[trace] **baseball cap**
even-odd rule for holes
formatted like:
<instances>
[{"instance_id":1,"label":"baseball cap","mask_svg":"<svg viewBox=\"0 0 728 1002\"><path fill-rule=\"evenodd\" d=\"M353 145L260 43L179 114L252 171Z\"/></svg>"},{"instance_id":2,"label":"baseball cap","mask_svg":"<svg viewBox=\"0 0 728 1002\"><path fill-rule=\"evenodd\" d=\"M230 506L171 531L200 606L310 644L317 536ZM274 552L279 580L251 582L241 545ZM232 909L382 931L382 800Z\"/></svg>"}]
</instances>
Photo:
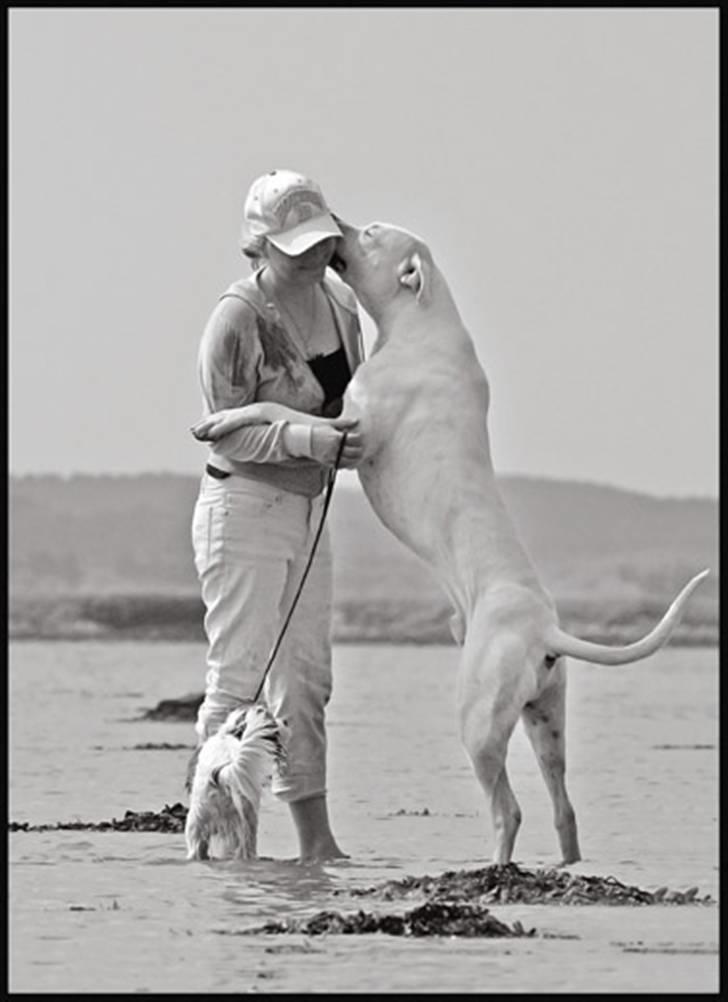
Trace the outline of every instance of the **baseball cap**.
<instances>
[{"instance_id":1,"label":"baseball cap","mask_svg":"<svg viewBox=\"0 0 728 1002\"><path fill-rule=\"evenodd\" d=\"M244 220L248 233L252 236L264 236L283 252L292 256L297 256L324 239L343 235L332 217L320 188L314 181L296 172L276 169L256 179L250 187L244 206Z\"/></svg>"}]
</instances>

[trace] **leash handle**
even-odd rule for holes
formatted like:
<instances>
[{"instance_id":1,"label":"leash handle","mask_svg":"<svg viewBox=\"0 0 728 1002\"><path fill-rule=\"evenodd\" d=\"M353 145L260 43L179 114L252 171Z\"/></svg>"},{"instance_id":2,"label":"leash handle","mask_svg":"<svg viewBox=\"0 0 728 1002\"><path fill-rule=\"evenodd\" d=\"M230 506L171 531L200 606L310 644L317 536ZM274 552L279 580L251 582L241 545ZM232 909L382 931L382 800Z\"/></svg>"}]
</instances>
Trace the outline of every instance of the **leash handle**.
<instances>
[{"instance_id":1,"label":"leash handle","mask_svg":"<svg viewBox=\"0 0 728 1002\"><path fill-rule=\"evenodd\" d=\"M312 564L324 526L326 517L331 501L336 477L346 440L346 433L344 430L338 449L334 465L329 473L326 493L319 523L303 573L290 607L277 639L272 649L254 697L254 702L258 701L262 692L267 676L273 664L295 609L297 605Z\"/></svg>"}]
</instances>

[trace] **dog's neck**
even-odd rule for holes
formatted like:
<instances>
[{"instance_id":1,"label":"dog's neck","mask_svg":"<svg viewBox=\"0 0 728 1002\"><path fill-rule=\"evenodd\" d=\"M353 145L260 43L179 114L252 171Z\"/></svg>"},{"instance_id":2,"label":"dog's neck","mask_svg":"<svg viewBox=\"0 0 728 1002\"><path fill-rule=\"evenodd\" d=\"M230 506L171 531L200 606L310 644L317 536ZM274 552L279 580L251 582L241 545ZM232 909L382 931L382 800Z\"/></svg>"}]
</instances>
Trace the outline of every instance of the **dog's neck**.
<instances>
[{"instance_id":1,"label":"dog's neck","mask_svg":"<svg viewBox=\"0 0 728 1002\"><path fill-rule=\"evenodd\" d=\"M377 335L374 350L378 350L391 339L393 329L397 327L397 337L421 337L422 325L442 318L452 325L454 320L460 328L465 330L457 307L446 280L437 267L433 266L429 276L429 286L418 292L402 284L384 301L378 301L376 296L368 296L365 289L357 289L355 282L352 288L360 303L376 325Z\"/></svg>"},{"instance_id":2,"label":"dog's neck","mask_svg":"<svg viewBox=\"0 0 728 1002\"><path fill-rule=\"evenodd\" d=\"M450 342L459 332L463 341L470 341L470 336L463 324L459 313L448 291L447 298L430 301L427 297L419 300L411 290L403 289L389 303L374 310L365 307L376 326L376 337L372 350L373 354L390 343L411 344L416 351L426 351L429 347L436 350L441 343L443 325L447 325Z\"/></svg>"}]
</instances>

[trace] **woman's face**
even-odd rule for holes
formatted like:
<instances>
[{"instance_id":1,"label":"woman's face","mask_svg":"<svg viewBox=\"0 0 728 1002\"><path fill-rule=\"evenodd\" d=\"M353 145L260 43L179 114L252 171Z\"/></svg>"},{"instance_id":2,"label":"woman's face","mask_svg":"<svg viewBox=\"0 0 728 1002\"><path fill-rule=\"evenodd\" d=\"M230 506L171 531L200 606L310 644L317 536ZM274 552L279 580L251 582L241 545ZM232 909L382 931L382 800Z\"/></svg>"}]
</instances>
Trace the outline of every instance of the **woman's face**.
<instances>
[{"instance_id":1,"label":"woman's face","mask_svg":"<svg viewBox=\"0 0 728 1002\"><path fill-rule=\"evenodd\" d=\"M336 243L336 237L331 237L321 241L300 255L292 256L285 254L268 241L267 246L267 261L277 276L284 280L299 283L318 282L322 280L326 268L331 261Z\"/></svg>"}]
</instances>

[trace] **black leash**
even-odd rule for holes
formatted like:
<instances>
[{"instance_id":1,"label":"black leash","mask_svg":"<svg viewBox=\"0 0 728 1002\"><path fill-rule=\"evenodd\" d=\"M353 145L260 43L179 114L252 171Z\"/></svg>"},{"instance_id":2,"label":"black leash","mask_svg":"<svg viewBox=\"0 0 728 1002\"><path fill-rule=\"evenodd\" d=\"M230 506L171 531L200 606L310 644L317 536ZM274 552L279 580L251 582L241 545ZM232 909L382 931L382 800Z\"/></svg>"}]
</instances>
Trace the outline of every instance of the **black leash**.
<instances>
[{"instance_id":1,"label":"black leash","mask_svg":"<svg viewBox=\"0 0 728 1002\"><path fill-rule=\"evenodd\" d=\"M320 538L322 534L326 517L331 501L337 472L346 440L346 432L343 432L334 465L330 472L324 502L318 527L311 548L308 559L292 603L277 639L271 651L253 701L257 702L261 694L268 674L273 664L299 599L312 564Z\"/></svg>"}]
</instances>

